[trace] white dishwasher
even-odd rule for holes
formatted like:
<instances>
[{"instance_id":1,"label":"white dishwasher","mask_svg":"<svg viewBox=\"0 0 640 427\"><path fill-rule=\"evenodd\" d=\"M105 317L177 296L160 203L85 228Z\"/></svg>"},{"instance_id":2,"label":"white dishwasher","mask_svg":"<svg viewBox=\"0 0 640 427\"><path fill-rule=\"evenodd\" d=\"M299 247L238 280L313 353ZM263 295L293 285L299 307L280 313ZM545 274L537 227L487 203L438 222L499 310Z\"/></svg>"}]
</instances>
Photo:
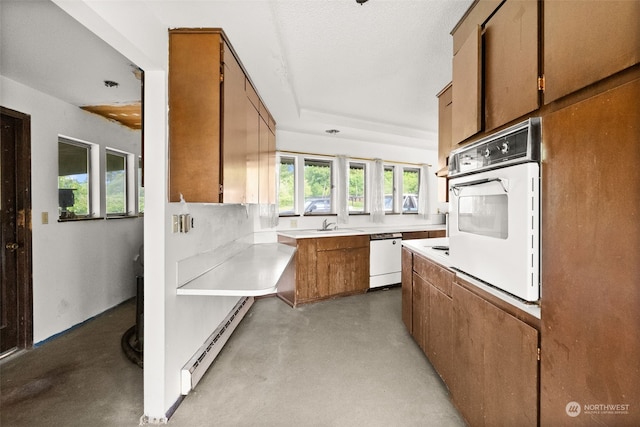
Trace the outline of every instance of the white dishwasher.
<instances>
[{"instance_id":1,"label":"white dishwasher","mask_svg":"<svg viewBox=\"0 0 640 427\"><path fill-rule=\"evenodd\" d=\"M370 235L370 288L375 288L400 283L401 281L402 233L381 233Z\"/></svg>"}]
</instances>

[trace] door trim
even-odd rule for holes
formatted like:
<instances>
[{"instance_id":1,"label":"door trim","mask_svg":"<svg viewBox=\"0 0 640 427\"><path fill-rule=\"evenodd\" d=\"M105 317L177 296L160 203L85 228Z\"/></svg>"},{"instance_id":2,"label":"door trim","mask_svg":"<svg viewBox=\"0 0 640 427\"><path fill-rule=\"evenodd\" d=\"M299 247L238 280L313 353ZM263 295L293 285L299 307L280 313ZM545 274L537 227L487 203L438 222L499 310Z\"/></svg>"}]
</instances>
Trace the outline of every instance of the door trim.
<instances>
[{"instance_id":1,"label":"door trim","mask_svg":"<svg viewBox=\"0 0 640 427\"><path fill-rule=\"evenodd\" d=\"M18 292L18 315L19 319L18 332L18 349L25 349L33 347L33 292L32 269L32 229L31 184L31 121L29 115L0 106L0 113L18 120L21 124L18 129L18 143L16 148L17 160L16 167L17 171L16 184L18 190L16 196L17 212L18 212L16 225L17 241L21 242L21 250L18 254L17 260Z\"/></svg>"}]
</instances>

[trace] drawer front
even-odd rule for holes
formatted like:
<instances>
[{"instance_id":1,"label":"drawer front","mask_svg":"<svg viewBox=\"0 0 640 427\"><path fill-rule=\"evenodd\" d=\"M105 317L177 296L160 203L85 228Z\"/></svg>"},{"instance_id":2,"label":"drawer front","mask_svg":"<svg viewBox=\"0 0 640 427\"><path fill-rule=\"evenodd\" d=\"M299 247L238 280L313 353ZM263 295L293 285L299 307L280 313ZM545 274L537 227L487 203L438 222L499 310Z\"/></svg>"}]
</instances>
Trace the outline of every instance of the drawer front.
<instances>
[{"instance_id":1,"label":"drawer front","mask_svg":"<svg viewBox=\"0 0 640 427\"><path fill-rule=\"evenodd\" d=\"M451 296L451 289L454 278L454 273L423 257L415 253L413 267L415 272L449 297Z\"/></svg>"},{"instance_id":2,"label":"drawer front","mask_svg":"<svg viewBox=\"0 0 640 427\"><path fill-rule=\"evenodd\" d=\"M365 247L369 246L369 235L363 235L361 236L350 236L328 237L315 239L316 241L318 251L342 249Z\"/></svg>"}]
</instances>

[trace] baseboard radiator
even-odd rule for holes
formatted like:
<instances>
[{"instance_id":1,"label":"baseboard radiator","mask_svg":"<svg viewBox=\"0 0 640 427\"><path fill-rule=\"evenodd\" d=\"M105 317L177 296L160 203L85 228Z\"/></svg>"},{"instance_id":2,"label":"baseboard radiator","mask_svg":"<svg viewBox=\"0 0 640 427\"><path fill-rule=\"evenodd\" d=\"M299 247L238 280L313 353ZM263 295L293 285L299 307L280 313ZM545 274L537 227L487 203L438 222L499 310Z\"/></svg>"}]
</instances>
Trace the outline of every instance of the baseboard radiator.
<instances>
[{"instance_id":1,"label":"baseboard radiator","mask_svg":"<svg viewBox=\"0 0 640 427\"><path fill-rule=\"evenodd\" d=\"M211 335L182 369L181 374L181 394L186 395L195 387L224 346L237 326L247 313L254 301L254 297L243 297L236 305L218 327Z\"/></svg>"}]
</instances>

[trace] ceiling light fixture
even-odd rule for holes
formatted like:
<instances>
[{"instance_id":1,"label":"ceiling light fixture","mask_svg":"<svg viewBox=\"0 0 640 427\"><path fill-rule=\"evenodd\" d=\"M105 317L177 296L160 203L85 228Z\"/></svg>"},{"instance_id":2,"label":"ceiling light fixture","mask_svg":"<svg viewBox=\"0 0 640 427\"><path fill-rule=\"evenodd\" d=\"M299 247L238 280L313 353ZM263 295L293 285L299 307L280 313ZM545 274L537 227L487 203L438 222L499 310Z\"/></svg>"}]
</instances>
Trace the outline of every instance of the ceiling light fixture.
<instances>
[{"instance_id":1,"label":"ceiling light fixture","mask_svg":"<svg viewBox=\"0 0 640 427\"><path fill-rule=\"evenodd\" d=\"M325 132L333 135L339 133L340 131L336 129L327 129L329 130L325 130Z\"/></svg>"},{"instance_id":2,"label":"ceiling light fixture","mask_svg":"<svg viewBox=\"0 0 640 427\"><path fill-rule=\"evenodd\" d=\"M368 1L369 0L356 0L357 3L361 5L362 5Z\"/></svg>"},{"instance_id":3,"label":"ceiling light fixture","mask_svg":"<svg viewBox=\"0 0 640 427\"><path fill-rule=\"evenodd\" d=\"M120 84L114 81L108 80L104 80L104 85L109 88L118 87L119 85Z\"/></svg>"}]
</instances>

